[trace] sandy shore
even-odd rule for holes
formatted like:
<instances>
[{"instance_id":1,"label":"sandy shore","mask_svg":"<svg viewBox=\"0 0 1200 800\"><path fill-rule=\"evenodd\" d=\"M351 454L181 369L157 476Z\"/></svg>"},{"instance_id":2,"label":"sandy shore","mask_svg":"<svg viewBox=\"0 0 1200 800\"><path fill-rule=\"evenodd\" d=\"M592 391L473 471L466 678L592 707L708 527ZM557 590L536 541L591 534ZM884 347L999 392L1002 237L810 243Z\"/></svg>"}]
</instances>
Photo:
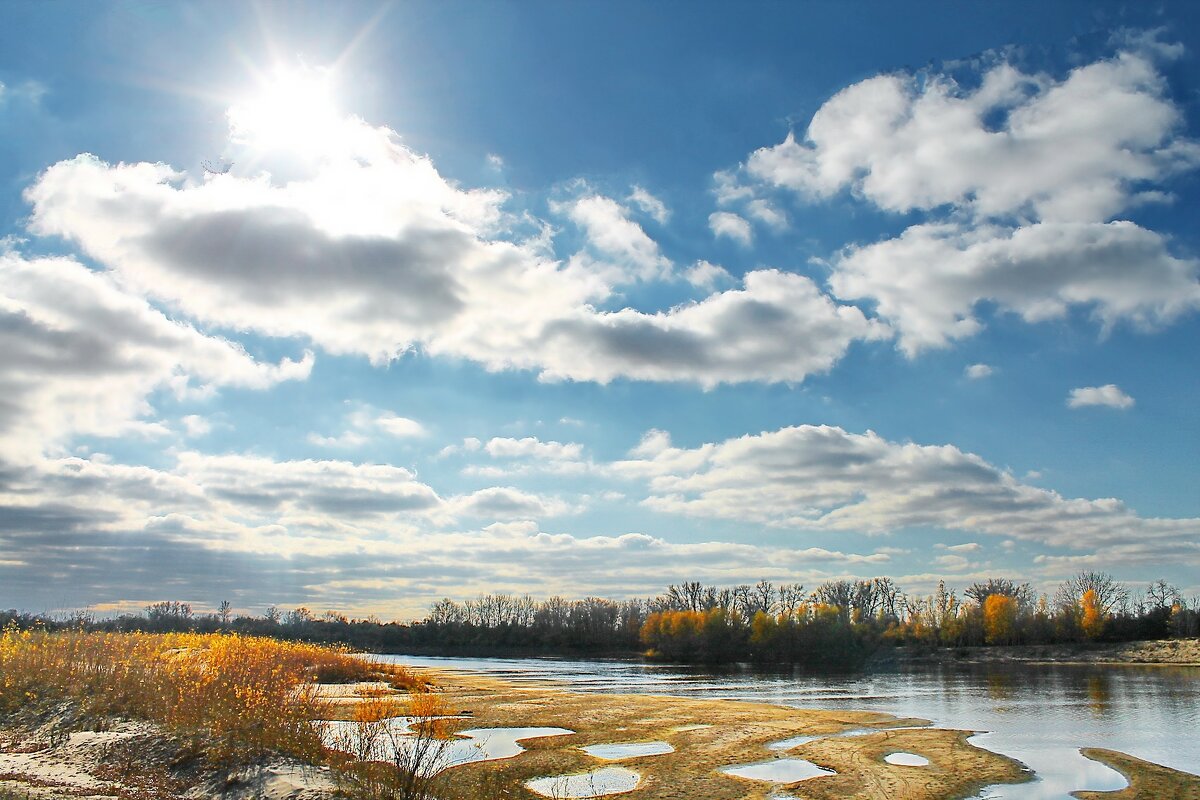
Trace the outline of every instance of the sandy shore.
<instances>
[{"instance_id":1,"label":"sandy shore","mask_svg":"<svg viewBox=\"0 0 1200 800\"><path fill-rule=\"evenodd\" d=\"M721 774L720 767L794 755L839 773L803 781L803 796L812 800L840 798L903 798L917 800L965 797L984 785L1028 781L1029 775L1018 762L969 745L965 731L895 728L925 724L925 720L899 719L883 713L792 709L766 704L658 696L582 694L547 685L514 684L483 676L449 672L433 673L450 710L470 713L470 720L455 720L456 729L498 726L557 726L576 731L574 735L522 741L528 752L517 758L456 767L441 794L448 800L501 796L529 800L539 797L523 787L524 782L536 777L584 772L605 764L579 750L580 746L616 742L667 741L676 749L673 753L620 761L643 776L637 790L620 796L636 800L764 800L780 786ZM766 748L767 744L802 734L832 734L865 728L877 729L875 733L852 737L819 739L785 752ZM892 752L916 753L930 760L928 767L893 766L882 759Z\"/></svg>"},{"instance_id":2,"label":"sandy shore","mask_svg":"<svg viewBox=\"0 0 1200 800\"><path fill-rule=\"evenodd\" d=\"M1200 639L1170 639L1122 643L1090 643L996 647L934 648L903 647L880 650L872 660L873 665L894 664L998 664L1011 663L1046 664L1147 665L1200 666Z\"/></svg>"},{"instance_id":3,"label":"sandy shore","mask_svg":"<svg viewBox=\"0 0 1200 800\"><path fill-rule=\"evenodd\" d=\"M446 709L464 717L447 721L451 729L542 726L569 728L574 734L521 741L526 752L515 758L463 765L447 771L437 794L444 800L541 800L523 785L532 778L582 773L615 762L641 773L636 790L618 796L635 800L764 800L789 787L730 776L719 771L722 767L796 756L837 772L792 785L793 795L809 799L942 800L969 796L985 785L1026 782L1032 776L1020 763L969 744L970 732L927 728L924 720L897 718L883 713L798 709L755 703L660 696L584 694L550 684L512 683L485 676L447 671L430 671ZM156 747L166 747L166 737L148 723L121 722L103 731L56 731L52 719L39 731L18 738L0 728L0 798L6 788L26 797L158 798L267 798L271 800L324 800L333 796L335 785L329 770L286 762L259 765L251 772L193 783L182 774L159 775L164 794L130 791L144 778L134 767ZM1131 786L1116 793L1080 792L1086 800L1145 798L1200 800L1200 778L1107 750L1084 750L1085 755L1125 773ZM588 755L578 748L589 744L664 741L675 747L673 753L609 762ZM364 695L386 691L386 684L322 687L338 718L349 718ZM896 751L928 758L928 766L896 766L883 759ZM784 752L766 745L798 735L821 736ZM864 731L863 735L837 736L847 731Z\"/></svg>"},{"instance_id":4,"label":"sandy shore","mask_svg":"<svg viewBox=\"0 0 1200 800\"><path fill-rule=\"evenodd\" d=\"M1131 783L1126 789L1116 792L1103 792L1081 791L1072 794L1081 800L1132 800L1144 798L1159 800L1200 800L1200 779L1195 776L1145 761L1116 751L1098 748L1084 748L1080 751L1084 756L1104 764L1122 773Z\"/></svg>"}]
</instances>

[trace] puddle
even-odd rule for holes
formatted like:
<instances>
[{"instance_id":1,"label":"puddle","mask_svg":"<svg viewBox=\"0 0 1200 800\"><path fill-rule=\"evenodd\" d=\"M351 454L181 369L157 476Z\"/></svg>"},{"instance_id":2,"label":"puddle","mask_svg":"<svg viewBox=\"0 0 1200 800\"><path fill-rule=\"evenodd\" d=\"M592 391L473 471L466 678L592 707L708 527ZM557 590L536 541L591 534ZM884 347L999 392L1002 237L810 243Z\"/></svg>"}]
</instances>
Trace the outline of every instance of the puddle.
<instances>
[{"instance_id":1,"label":"puddle","mask_svg":"<svg viewBox=\"0 0 1200 800\"><path fill-rule=\"evenodd\" d=\"M685 732L711 728L712 724L689 724L672 727L670 730L673 732Z\"/></svg>"},{"instance_id":2,"label":"puddle","mask_svg":"<svg viewBox=\"0 0 1200 800\"><path fill-rule=\"evenodd\" d=\"M797 758L780 758L767 761L731 767L721 768L722 773L744 778L775 783L792 783L816 777L837 774L833 771L822 768L806 760Z\"/></svg>"},{"instance_id":3,"label":"puddle","mask_svg":"<svg viewBox=\"0 0 1200 800\"><path fill-rule=\"evenodd\" d=\"M1003 754L1028 764L1036 757L1056 765L1054 771L1034 772L1032 781L1021 785L1019 796L1031 800L1056 800L1077 791L1114 792L1128 788L1129 782L1121 773L1101 763L1083 757L1077 748L1066 746L1052 746L1034 750L1006 746ZM1001 784L985 788L971 800L991 800L995 798L1014 796L1014 787ZM996 734L991 732L972 735L966 740L973 745L996 753L1000 749L987 746L995 742Z\"/></svg>"},{"instance_id":4,"label":"puddle","mask_svg":"<svg viewBox=\"0 0 1200 800\"><path fill-rule=\"evenodd\" d=\"M787 750L809 742L824 738L856 737L899 730L911 730L926 729L928 726L908 726L892 728L869 728L853 729L838 733L834 733L811 735L799 735L767 744L766 747L771 750Z\"/></svg>"},{"instance_id":5,"label":"puddle","mask_svg":"<svg viewBox=\"0 0 1200 800\"><path fill-rule=\"evenodd\" d=\"M606 760L619 760L638 757L659 755L674 752L674 747L666 742L657 741L653 742L603 744L587 746L580 748L589 755Z\"/></svg>"},{"instance_id":6,"label":"puddle","mask_svg":"<svg viewBox=\"0 0 1200 800\"><path fill-rule=\"evenodd\" d=\"M557 736L573 734L571 730L554 727L524 727L473 729L457 732L452 740L431 740L415 736L410 727L415 720L410 717L398 717L386 721L385 731L371 743L358 742L359 728L355 722L334 721L327 723L324 736L324 745L355 754L363 753L365 759L416 766L423 775L431 775L453 767L481 761L499 760L513 757L526 750L518 743L523 740L547 736Z\"/></svg>"},{"instance_id":7,"label":"puddle","mask_svg":"<svg viewBox=\"0 0 1200 800\"><path fill-rule=\"evenodd\" d=\"M787 739L767 744L767 748L771 750L788 750L794 747L822 738L826 738L825 735L798 735Z\"/></svg>"},{"instance_id":8,"label":"puddle","mask_svg":"<svg viewBox=\"0 0 1200 800\"><path fill-rule=\"evenodd\" d=\"M903 752L896 752L885 756L884 761L889 764L895 765L917 767L924 767L930 764L929 760L922 756L915 754Z\"/></svg>"},{"instance_id":9,"label":"puddle","mask_svg":"<svg viewBox=\"0 0 1200 800\"><path fill-rule=\"evenodd\" d=\"M623 767L604 767L587 773L539 778L526 782L525 786L535 793L552 798L589 798L629 792L635 789L640 781L640 773Z\"/></svg>"}]
</instances>

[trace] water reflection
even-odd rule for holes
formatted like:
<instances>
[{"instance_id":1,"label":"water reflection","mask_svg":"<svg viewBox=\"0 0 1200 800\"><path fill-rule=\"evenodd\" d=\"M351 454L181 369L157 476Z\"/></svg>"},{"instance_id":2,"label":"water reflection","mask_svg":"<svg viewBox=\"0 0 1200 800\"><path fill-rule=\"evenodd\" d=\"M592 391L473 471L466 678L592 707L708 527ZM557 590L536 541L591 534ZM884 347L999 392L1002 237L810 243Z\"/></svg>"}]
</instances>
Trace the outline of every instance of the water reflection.
<instances>
[{"instance_id":1,"label":"water reflection","mask_svg":"<svg viewBox=\"0 0 1200 800\"><path fill-rule=\"evenodd\" d=\"M1087 677L1087 693L1089 700L1089 704L1094 713L1102 715L1110 711L1111 702L1111 679L1106 673L1098 673Z\"/></svg>"},{"instance_id":2,"label":"water reflection","mask_svg":"<svg viewBox=\"0 0 1200 800\"><path fill-rule=\"evenodd\" d=\"M991 699L999 701L1005 701L1011 699L1013 695L1013 684L1011 675L1002 672L988 674L986 678L988 690L988 694Z\"/></svg>"}]
</instances>

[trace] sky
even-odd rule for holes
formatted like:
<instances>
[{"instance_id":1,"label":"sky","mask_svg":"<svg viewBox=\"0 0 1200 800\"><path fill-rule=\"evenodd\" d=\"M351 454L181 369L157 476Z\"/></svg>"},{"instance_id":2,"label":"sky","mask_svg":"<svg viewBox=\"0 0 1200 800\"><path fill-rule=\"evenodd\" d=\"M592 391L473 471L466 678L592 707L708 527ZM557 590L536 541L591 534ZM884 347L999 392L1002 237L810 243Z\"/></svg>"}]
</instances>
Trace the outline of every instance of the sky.
<instances>
[{"instance_id":1,"label":"sky","mask_svg":"<svg viewBox=\"0 0 1200 800\"><path fill-rule=\"evenodd\" d=\"M805 583L889 575L912 594L1011 576L1046 592L1079 570L1105 570L1136 589L1159 577L1200 596L1200 7L1193 3L913 3L496 2L453 3L7 3L0 7L0 608L120 613L166 599L260 615L270 605L403 619L419 617L433 600L497 592L624 598L653 595L680 581Z\"/></svg>"}]
</instances>

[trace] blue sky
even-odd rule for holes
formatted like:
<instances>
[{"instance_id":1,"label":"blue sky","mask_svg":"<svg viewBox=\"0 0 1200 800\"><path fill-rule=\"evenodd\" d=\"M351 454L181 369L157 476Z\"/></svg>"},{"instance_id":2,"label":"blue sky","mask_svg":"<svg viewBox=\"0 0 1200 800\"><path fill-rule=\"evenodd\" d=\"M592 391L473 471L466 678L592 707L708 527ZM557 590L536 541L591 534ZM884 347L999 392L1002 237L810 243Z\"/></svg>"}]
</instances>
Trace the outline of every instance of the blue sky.
<instances>
[{"instance_id":1,"label":"blue sky","mask_svg":"<svg viewBox=\"0 0 1200 800\"><path fill-rule=\"evenodd\" d=\"M126 610L167 598L258 612L270 604L409 617L437 598L497 591L640 597L689 578L724 584L889 575L914 594L994 576L1020 577L1044 591L1081 569L1105 569L1135 587L1160 576L1200 594L1200 482L1197 471L1200 230L1200 13L1193 4L494 3L458 4L8 4L0 14L0 390L0 607Z\"/></svg>"}]
</instances>

